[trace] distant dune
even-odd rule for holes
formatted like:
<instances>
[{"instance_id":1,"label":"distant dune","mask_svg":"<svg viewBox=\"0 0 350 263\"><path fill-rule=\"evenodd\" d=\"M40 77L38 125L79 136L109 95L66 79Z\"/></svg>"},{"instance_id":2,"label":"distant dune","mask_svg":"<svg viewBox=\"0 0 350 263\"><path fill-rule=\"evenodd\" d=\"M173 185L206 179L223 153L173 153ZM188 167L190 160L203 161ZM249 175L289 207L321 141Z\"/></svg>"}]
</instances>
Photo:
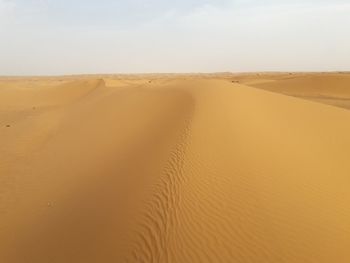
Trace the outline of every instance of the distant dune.
<instances>
[{"instance_id":1,"label":"distant dune","mask_svg":"<svg viewBox=\"0 0 350 263\"><path fill-rule=\"evenodd\" d=\"M310 74L302 76L298 75L294 76L290 76L280 79L275 79L271 82L259 83L253 83L250 85L263 89L281 93L287 95L308 99L327 104L350 109L350 90L349 86L350 82L350 74L326 74L322 75L318 74Z\"/></svg>"},{"instance_id":2,"label":"distant dune","mask_svg":"<svg viewBox=\"0 0 350 263\"><path fill-rule=\"evenodd\" d=\"M170 262L325 263L350 263L350 160L350 74L273 73L237 74L222 73L206 75L80 76L72 77L0 78L0 263L34 263Z\"/></svg>"}]
</instances>

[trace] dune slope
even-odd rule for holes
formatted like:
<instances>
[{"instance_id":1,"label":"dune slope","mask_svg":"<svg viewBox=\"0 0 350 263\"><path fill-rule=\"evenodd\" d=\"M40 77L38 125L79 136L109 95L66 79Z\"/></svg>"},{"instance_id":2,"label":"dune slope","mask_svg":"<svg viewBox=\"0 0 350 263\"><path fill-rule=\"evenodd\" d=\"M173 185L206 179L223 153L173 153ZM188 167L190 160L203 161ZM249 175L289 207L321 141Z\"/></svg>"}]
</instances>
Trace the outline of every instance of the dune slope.
<instances>
[{"instance_id":1,"label":"dune slope","mask_svg":"<svg viewBox=\"0 0 350 263\"><path fill-rule=\"evenodd\" d=\"M339 107L350 109L350 74L305 74L293 75L277 78L274 75L272 80L263 82L264 81L258 81L247 83L247 85L267 90L314 101Z\"/></svg>"},{"instance_id":2,"label":"dune slope","mask_svg":"<svg viewBox=\"0 0 350 263\"><path fill-rule=\"evenodd\" d=\"M349 262L350 224L349 192L350 114L347 110L253 88L226 80L191 78L154 79L140 79L136 81L84 79L43 88L28 87L24 90L11 88L6 84L0 84L0 95L7 104L0 107L0 137L2 141L0 151L0 260L4 262L216 262Z\"/></svg>"}]
</instances>

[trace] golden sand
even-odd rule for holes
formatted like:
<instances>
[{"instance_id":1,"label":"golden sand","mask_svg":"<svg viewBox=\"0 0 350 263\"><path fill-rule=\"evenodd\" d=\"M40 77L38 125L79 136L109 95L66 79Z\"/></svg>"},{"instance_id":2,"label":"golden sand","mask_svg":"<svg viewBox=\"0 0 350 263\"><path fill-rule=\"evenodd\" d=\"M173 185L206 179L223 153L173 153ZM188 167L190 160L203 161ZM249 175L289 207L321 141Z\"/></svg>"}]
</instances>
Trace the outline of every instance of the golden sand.
<instances>
[{"instance_id":1,"label":"golden sand","mask_svg":"<svg viewBox=\"0 0 350 263\"><path fill-rule=\"evenodd\" d=\"M350 160L350 95L350 74L262 74L253 74L106 76L85 76L45 78L0 78L0 263L29 263L176 262L194 262L311 263L350 263Z\"/></svg>"}]
</instances>

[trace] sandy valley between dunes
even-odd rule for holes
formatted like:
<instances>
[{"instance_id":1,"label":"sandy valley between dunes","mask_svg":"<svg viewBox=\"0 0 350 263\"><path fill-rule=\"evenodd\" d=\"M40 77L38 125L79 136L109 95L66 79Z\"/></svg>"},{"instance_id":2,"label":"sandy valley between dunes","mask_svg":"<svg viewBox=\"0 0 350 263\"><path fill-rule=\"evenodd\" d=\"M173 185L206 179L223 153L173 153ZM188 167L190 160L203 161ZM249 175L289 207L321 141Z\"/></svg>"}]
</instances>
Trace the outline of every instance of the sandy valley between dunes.
<instances>
[{"instance_id":1,"label":"sandy valley between dunes","mask_svg":"<svg viewBox=\"0 0 350 263\"><path fill-rule=\"evenodd\" d=\"M288 73L262 74L227 74L187 75L91 76L20 78L0 78L0 263L44 263L163 262L312 263L350 263L350 73Z\"/></svg>"}]
</instances>

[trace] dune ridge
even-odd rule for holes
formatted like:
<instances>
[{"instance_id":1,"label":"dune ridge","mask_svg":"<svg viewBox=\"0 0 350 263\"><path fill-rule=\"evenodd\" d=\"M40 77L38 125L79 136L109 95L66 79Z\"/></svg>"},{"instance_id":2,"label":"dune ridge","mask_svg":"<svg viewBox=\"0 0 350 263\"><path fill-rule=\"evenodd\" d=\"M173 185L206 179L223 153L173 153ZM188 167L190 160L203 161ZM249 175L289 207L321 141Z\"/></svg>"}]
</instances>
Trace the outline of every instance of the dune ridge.
<instances>
[{"instance_id":1,"label":"dune ridge","mask_svg":"<svg viewBox=\"0 0 350 263\"><path fill-rule=\"evenodd\" d=\"M0 172L2 176L0 180L0 260L7 263L31 262L219 262L348 262L350 258L348 247L350 243L350 209L347 204L350 197L347 187L349 180L350 114L348 110L298 98L290 93L281 91L280 85L300 96L300 91L293 91L293 83L302 84L306 87L325 76L277 76L201 76L141 78L123 80L118 78L84 78L59 84L55 79L38 81L38 89L32 84L22 87L0 81L0 96L5 103L0 105ZM313 93L344 97L347 93L345 82L333 93L326 87L321 90L297 88L308 94Z\"/></svg>"}]
</instances>

